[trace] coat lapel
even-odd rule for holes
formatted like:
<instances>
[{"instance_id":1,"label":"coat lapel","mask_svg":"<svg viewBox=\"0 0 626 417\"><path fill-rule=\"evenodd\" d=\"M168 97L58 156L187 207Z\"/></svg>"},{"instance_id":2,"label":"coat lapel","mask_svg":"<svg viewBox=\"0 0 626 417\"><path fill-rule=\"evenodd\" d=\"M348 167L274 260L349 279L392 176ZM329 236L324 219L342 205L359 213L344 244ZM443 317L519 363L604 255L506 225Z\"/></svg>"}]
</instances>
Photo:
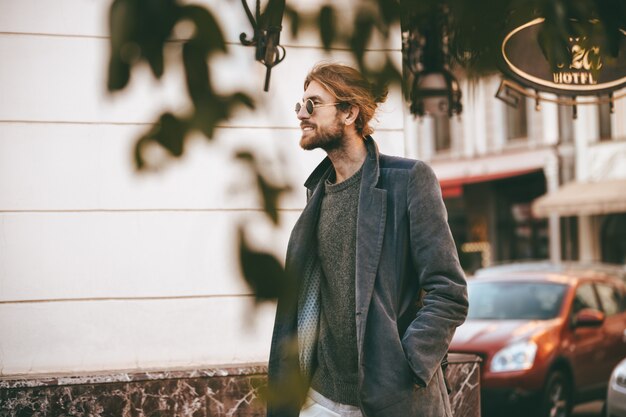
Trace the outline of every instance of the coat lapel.
<instances>
[{"instance_id":1,"label":"coat lapel","mask_svg":"<svg viewBox=\"0 0 626 417\"><path fill-rule=\"evenodd\" d=\"M368 155L364 163L359 199L357 223L356 274L356 293L357 337L359 356L362 351L364 330L381 253L386 220L387 198L387 191L377 187L380 173L378 150L374 141L368 136L366 143L368 150Z\"/></svg>"},{"instance_id":2,"label":"coat lapel","mask_svg":"<svg viewBox=\"0 0 626 417\"><path fill-rule=\"evenodd\" d=\"M299 284L303 276L304 269L308 259L312 254L316 254L316 242L317 240L315 235L321 202L324 194L323 186L319 186L330 173L332 168L329 160L325 158L311 175L305 184L307 187L307 203L292 231L288 247L286 259L286 266L289 272L297 277Z\"/></svg>"}]
</instances>

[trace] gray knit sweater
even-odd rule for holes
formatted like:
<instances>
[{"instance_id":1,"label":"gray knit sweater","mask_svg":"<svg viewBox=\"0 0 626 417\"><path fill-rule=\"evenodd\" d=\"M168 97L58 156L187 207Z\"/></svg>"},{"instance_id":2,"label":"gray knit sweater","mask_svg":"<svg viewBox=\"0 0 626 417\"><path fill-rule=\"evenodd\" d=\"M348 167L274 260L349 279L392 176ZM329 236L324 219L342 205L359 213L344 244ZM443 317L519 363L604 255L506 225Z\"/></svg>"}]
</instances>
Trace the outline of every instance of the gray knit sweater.
<instances>
[{"instance_id":1,"label":"gray knit sweater","mask_svg":"<svg viewBox=\"0 0 626 417\"><path fill-rule=\"evenodd\" d=\"M325 195L322 201L317 233L319 257L324 274L324 278L321 283L321 301L320 330L317 353L318 365L314 373L311 384L314 389L332 400L343 404L358 405L358 367L355 313L356 226L360 184L362 171L360 170L350 178L338 184L332 184L327 181L325 185Z\"/></svg>"}]
</instances>

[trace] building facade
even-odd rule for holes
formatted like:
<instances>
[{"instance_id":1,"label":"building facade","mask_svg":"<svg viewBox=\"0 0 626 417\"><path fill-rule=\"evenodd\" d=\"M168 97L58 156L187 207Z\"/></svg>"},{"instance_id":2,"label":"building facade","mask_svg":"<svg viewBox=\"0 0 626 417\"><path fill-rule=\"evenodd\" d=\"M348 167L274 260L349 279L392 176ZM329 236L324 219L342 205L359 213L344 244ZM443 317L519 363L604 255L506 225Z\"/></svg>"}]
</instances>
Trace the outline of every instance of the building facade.
<instances>
[{"instance_id":1,"label":"building facade","mask_svg":"<svg viewBox=\"0 0 626 417\"><path fill-rule=\"evenodd\" d=\"M573 107L549 101L537 101L522 97L516 109L495 97L500 81L500 75L469 82L464 80L464 113L460 118L428 117L417 121L407 120L407 147L412 155L428 161L434 168L440 180L450 222L464 268L471 273L478 267L500 262L533 259L600 261L624 264L626 253L623 246L624 201L609 208L599 208L592 214L578 210L563 212L556 207L537 213L532 204L541 196L556 194L566 184L591 182L595 184L613 181L606 193L618 196L626 192L624 156L626 149L626 131L624 127L626 100L617 100L611 113L608 103L579 105L575 117ZM579 198L592 204L599 198L582 193ZM557 97L546 95L553 101Z\"/></svg>"}]
</instances>

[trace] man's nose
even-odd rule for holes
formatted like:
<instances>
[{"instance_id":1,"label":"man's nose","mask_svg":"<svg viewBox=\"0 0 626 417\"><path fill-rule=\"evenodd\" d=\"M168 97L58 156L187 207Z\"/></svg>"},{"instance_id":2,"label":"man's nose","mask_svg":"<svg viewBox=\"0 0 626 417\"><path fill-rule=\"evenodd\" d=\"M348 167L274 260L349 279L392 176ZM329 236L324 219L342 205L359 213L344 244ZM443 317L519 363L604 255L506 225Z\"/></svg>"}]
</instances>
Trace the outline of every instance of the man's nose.
<instances>
[{"instance_id":1,"label":"man's nose","mask_svg":"<svg viewBox=\"0 0 626 417\"><path fill-rule=\"evenodd\" d=\"M300 120L302 120L310 118L310 116L306 110L305 106L301 106L300 110L297 113L297 118Z\"/></svg>"}]
</instances>

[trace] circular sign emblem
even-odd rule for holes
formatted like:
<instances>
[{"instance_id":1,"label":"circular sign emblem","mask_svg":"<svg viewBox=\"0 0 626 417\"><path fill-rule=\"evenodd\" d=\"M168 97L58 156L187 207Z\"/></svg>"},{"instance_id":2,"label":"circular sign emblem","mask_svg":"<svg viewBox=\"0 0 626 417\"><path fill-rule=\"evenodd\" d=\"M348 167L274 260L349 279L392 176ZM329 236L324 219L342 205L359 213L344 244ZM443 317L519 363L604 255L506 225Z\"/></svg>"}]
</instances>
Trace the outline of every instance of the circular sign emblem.
<instances>
[{"instance_id":1,"label":"circular sign emblem","mask_svg":"<svg viewBox=\"0 0 626 417\"><path fill-rule=\"evenodd\" d=\"M512 77L528 87L561 95L595 95L611 92L626 86L626 31L620 29L619 40L619 52L617 57L613 57L603 51L599 43L590 37L570 37L567 50L563 55L568 58L551 66L545 55L538 40L538 36L545 19L537 18L509 32L503 40L501 49L505 72Z\"/></svg>"}]
</instances>

